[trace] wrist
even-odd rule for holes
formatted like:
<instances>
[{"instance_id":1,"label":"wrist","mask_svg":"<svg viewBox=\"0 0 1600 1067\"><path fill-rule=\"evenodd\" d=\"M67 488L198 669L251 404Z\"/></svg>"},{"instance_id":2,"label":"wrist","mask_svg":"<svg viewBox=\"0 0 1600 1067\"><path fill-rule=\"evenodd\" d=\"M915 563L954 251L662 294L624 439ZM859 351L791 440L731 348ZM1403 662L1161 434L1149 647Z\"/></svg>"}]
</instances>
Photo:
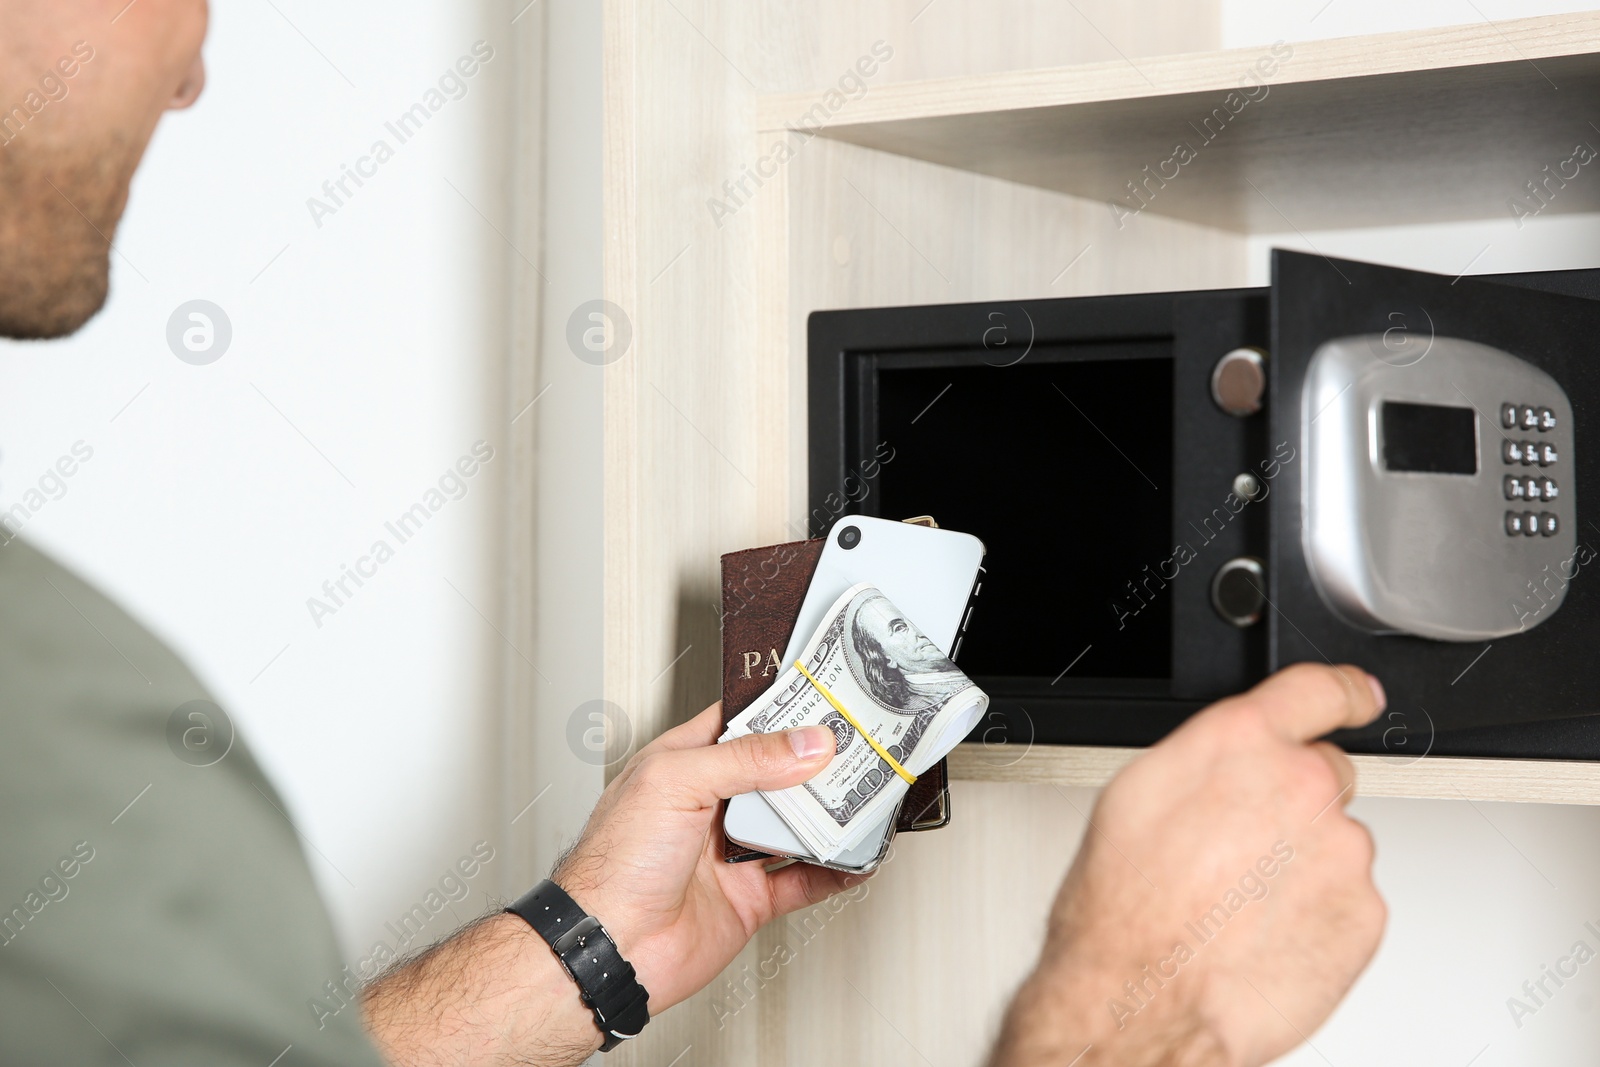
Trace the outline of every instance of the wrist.
<instances>
[{"instance_id":1,"label":"wrist","mask_svg":"<svg viewBox=\"0 0 1600 1067\"><path fill-rule=\"evenodd\" d=\"M592 1017L595 1027L602 1036L601 1051L608 1051L624 1041L638 1036L651 1019L648 1010L649 994L605 924L554 880L545 879L506 909L521 919L546 943Z\"/></svg>"},{"instance_id":2,"label":"wrist","mask_svg":"<svg viewBox=\"0 0 1600 1067\"><path fill-rule=\"evenodd\" d=\"M398 1065L428 1065L439 1063L578 1065L600 1048L601 1036L574 985L544 941L518 917L502 913L488 917L369 986L362 995L365 1026L388 1063Z\"/></svg>"},{"instance_id":3,"label":"wrist","mask_svg":"<svg viewBox=\"0 0 1600 1067\"><path fill-rule=\"evenodd\" d=\"M1039 964L1020 986L1008 1008L990 1067L1031 1067L1035 1065L1072 1063L1077 1067L1085 1067L1096 1050L1104 1047L1113 1029L1105 1017L1104 997L1088 974L1074 964L1054 955L1048 945Z\"/></svg>"},{"instance_id":4,"label":"wrist","mask_svg":"<svg viewBox=\"0 0 1600 1067\"><path fill-rule=\"evenodd\" d=\"M1126 974L1113 965L1096 965L1047 945L1043 959L1018 992L1005 1019L992 1067L1031 1067L1035 1065L1072 1063L1077 1067L1233 1067L1234 1060L1198 1008L1200 999L1195 990L1169 985L1158 988L1147 981L1142 1000L1128 994L1127 981L1142 977L1137 971Z\"/></svg>"},{"instance_id":5,"label":"wrist","mask_svg":"<svg viewBox=\"0 0 1600 1067\"><path fill-rule=\"evenodd\" d=\"M637 901L630 901L608 892L585 868L577 866L571 858L551 873L550 879L588 914L596 918L605 928L623 959L634 967L636 980L650 993L649 1014L653 1017L671 1006L659 996L671 984L661 975L656 947L650 943L652 930L641 921Z\"/></svg>"},{"instance_id":6,"label":"wrist","mask_svg":"<svg viewBox=\"0 0 1600 1067\"><path fill-rule=\"evenodd\" d=\"M525 921L513 914L501 913L489 921L503 927L503 936L515 953L522 998L509 1005L509 1013L523 1013L526 1021L522 1027L507 1032L517 1037L517 1047L539 1049L542 1058L531 1059L535 1063L583 1063L598 1050L604 1038L595 1025L592 1012L584 1003L577 987L549 946Z\"/></svg>"}]
</instances>

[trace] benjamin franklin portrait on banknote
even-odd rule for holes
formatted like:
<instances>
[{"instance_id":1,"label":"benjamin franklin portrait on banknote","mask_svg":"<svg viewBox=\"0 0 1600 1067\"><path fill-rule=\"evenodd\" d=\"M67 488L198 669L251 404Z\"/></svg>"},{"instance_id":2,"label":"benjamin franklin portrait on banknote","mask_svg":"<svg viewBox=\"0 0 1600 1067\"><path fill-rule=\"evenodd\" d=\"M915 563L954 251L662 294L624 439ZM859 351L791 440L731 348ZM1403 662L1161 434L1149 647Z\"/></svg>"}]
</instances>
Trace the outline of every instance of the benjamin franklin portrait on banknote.
<instances>
[{"instance_id":1,"label":"benjamin franklin portrait on banknote","mask_svg":"<svg viewBox=\"0 0 1600 1067\"><path fill-rule=\"evenodd\" d=\"M939 705L971 683L930 639L913 626L881 593L874 589L860 593L845 615L850 620L846 660L857 683L891 710L911 715Z\"/></svg>"}]
</instances>

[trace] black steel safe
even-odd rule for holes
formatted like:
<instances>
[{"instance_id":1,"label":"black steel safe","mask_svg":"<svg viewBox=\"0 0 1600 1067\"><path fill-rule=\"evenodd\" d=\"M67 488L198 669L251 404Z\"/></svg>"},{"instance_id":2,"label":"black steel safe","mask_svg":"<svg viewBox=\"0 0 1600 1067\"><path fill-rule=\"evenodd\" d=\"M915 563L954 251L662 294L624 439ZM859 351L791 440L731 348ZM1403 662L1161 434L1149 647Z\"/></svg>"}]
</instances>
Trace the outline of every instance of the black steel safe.
<instances>
[{"instance_id":1,"label":"black steel safe","mask_svg":"<svg viewBox=\"0 0 1600 1067\"><path fill-rule=\"evenodd\" d=\"M1294 661L1356 662L1385 681L1390 709L1376 724L1335 738L1353 752L1600 759L1600 527L1587 517L1600 483L1600 449L1585 449L1600 416L1600 270L1454 278L1276 250L1268 288L816 312L809 319L810 512L813 535L844 513L894 517L929 514L986 542L985 571L958 661L993 697L991 718L978 729L1038 743L1147 745L1199 708Z\"/></svg>"}]
</instances>

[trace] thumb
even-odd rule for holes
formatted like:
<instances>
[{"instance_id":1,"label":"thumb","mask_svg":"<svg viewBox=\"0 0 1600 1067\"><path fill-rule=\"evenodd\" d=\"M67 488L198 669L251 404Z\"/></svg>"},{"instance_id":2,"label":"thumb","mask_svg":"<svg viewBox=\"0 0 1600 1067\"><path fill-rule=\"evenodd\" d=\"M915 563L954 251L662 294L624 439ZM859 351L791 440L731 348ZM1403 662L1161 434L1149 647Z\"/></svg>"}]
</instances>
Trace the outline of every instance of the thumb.
<instances>
[{"instance_id":1,"label":"thumb","mask_svg":"<svg viewBox=\"0 0 1600 1067\"><path fill-rule=\"evenodd\" d=\"M707 807L723 799L750 792L775 790L802 783L821 771L836 752L834 734L825 726L812 726L794 730L749 735L706 747L662 753L657 759L659 774L655 775L661 788L677 801L691 807Z\"/></svg>"}]
</instances>

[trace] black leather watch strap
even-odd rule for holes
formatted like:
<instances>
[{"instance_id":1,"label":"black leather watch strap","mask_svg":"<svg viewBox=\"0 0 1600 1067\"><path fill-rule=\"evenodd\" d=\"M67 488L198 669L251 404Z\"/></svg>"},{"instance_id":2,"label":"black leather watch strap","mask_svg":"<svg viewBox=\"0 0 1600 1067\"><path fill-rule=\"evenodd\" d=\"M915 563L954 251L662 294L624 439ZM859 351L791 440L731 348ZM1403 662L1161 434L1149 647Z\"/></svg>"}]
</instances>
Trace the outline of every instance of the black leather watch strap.
<instances>
[{"instance_id":1,"label":"black leather watch strap","mask_svg":"<svg viewBox=\"0 0 1600 1067\"><path fill-rule=\"evenodd\" d=\"M597 919L587 914L562 888L547 878L505 910L524 919L548 944L578 988L580 998L591 1011L604 1039L600 1051L609 1051L622 1041L637 1036L649 1020L647 990L638 982L633 968L621 955L613 939Z\"/></svg>"}]
</instances>

